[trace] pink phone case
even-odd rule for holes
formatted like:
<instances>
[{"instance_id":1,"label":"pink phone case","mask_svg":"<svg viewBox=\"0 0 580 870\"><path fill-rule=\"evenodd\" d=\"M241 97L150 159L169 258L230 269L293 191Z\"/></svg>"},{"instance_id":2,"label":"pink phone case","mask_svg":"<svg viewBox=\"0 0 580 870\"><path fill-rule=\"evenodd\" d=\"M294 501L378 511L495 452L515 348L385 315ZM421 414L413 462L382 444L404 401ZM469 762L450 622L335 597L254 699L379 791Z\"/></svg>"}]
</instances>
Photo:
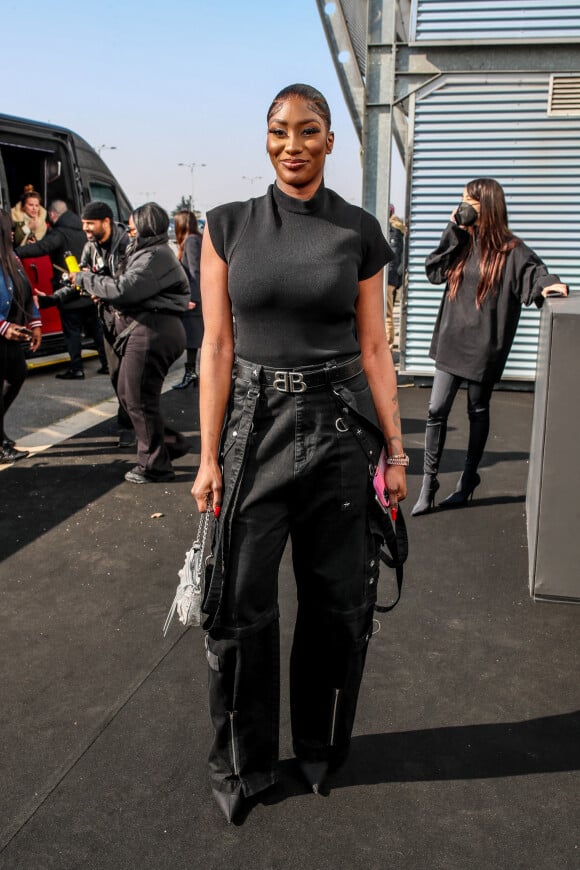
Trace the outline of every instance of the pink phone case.
<instances>
[{"instance_id":1,"label":"pink phone case","mask_svg":"<svg viewBox=\"0 0 580 870\"><path fill-rule=\"evenodd\" d=\"M373 478L373 484L376 495L376 499L383 510L387 510L389 506L389 501L388 494L385 489L384 482L384 476L387 466L385 449L383 448L380 454L378 463Z\"/></svg>"}]
</instances>

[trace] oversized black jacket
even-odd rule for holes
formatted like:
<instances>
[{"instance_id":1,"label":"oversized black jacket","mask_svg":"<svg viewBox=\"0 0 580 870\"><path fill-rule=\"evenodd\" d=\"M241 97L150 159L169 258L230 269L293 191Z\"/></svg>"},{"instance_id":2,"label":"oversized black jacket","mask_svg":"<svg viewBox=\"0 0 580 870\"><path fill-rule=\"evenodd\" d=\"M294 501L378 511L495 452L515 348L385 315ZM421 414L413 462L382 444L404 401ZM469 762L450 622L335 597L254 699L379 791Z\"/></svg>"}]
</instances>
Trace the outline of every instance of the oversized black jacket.
<instances>
[{"instance_id":1,"label":"oversized black jacket","mask_svg":"<svg viewBox=\"0 0 580 870\"><path fill-rule=\"evenodd\" d=\"M78 276L78 285L91 295L110 302L118 310L133 315L144 312L157 312L181 314L187 311L190 295L189 284L184 270L176 256L167 243L167 235L142 239L138 238L135 247L129 245L124 269L117 277L101 276L87 272L81 272Z\"/></svg>"},{"instance_id":2,"label":"oversized black jacket","mask_svg":"<svg viewBox=\"0 0 580 870\"><path fill-rule=\"evenodd\" d=\"M404 224L397 218L395 217L390 219L389 226L388 241L394 256L388 264L387 280L389 284L397 288L401 286L403 282L403 265L404 243Z\"/></svg>"},{"instance_id":3,"label":"oversized black jacket","mask_svg":"<svg viewBox=\"0 0 580 870\"><path fill-rule=\"evenodd\" d=\"M497 296L489 293L479 309L476 305L476 293L479 276L479 246L476 240L465 265L463 279L455 299L449 300L449 287L446 286L437 317L430 349L430 356L435 360L437 368L469 380L499 382L512 345L521 313L521 306L535 303L538 308L543 304L542 290L549 285L561 282L559 277L549 273L540 258L521 241L508 253ZM465 246L469 244L470 234L453 222L449 222L442 236L439 246L426 259L426 275L432 284L446 283L447 272Z\"/></svg>"},{"instance_id":4,"label":"oversized black jacket","mask_svg":"<svg viewBox=\"0 0 580 870\"><path fill-rule=\"evenodd\" d=\"M181 263L188 277L190 288L190 298L192 302L196 303L196 307L191 312L196 316L202 316L201 306L200 277L200 264L201 236L193 234L189 234L184 241L184 247L183 256Z\"/></svg>"}]
</instances>

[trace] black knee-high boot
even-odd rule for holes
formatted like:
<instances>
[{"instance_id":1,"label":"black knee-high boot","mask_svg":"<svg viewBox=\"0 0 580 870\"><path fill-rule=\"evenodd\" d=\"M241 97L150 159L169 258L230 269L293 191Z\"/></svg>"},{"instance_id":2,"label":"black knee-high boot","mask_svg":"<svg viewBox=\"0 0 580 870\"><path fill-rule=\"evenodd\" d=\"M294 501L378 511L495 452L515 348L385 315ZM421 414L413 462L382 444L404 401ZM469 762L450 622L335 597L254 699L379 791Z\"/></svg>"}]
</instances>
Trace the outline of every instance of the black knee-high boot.
<instances>
[{"instance_id":1,"label":"black knee-high boot","mask_svg":"<svg viewBox=\"0 0 580 870\"><path fill-rule=\"evenodd\" d=\"M465 505L472 496L475 489L480 484L480 477L477 470L481 461L489 433L490 421L489 408L469 412L469 420L470 424L468 448L463 472L457 484L455 491L440 503L442 507L457 507Z\"/></svg>"},{"instance_id":2,"label":"black knee-high boot","mask_svg":"<svg viewBox=\"0 0 580 870\"><path fill-rule=\"evenodd\" d=\"M186 388L191 385L195 386L198 381L198 377L195 370L195 365L185 364L184 374L181 382L173 386L172 389L177 390L187 389Z\"/></svg>"},{"instance_id":3,"label":"black knee-high boot","mask_svg":"<svg viewBox=\"0 0 580 870\"><path fill-rule=\"evenodd\" d=\"M428 419L426 427L424 463L424 473L421 490L417 501L411 512L413 517L430 512L434 507L434 499L439 486L437 475L446 437L447 425L446 421Z\"/></svg>"}]
</instances>

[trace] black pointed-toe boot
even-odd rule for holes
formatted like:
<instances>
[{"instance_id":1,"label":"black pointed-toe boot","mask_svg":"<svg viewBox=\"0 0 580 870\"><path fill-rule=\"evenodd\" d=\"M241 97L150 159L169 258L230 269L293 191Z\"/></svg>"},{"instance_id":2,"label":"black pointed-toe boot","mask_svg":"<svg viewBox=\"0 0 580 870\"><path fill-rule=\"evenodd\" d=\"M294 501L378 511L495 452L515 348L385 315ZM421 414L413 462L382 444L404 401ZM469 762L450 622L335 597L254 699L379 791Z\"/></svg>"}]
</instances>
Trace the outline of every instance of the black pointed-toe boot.
<instances>
[{"instance_id":1,"label":"black pointed-toe boot","mask_svg":"<svg viewBox=\"0 0 580 870\"><path fill-rule=\"evenodd\" d=\"M191 385L194 386L198 383L198 377L195 371L195 367L190 365L186 364L184 374L181 382L173 386L172 389L177 390L181 390L185 389Z\"/></svg>"},{"instance_id":2,"label":"black pointed-toe boot","mask_svg":"<svg viewBox=\"0 0 580 870\"><path fill-rule=\"evenodd\" d=\"M480 477L477 470L483 455L489 431L489 406L479 410L470 411L469 416L470 426L468 446L464 469L454 492L440 502L440 507L447 508L464 507L473 497L474 491L480 483Z\"/></svg>"},{"instance_id":3,"label":"black pointed-toe boot","mask_svg":"<svg viewBox=\"0 0 580 870\"><path fill-rule=\"evenodd\" d=\"M411 512L411 516L417 516L428 513L434 509L435 505L435 497L440 485L435 474L424 474L421 490L418 499Z\"/></svg>"},{"instance_id":4,"label":"black pointed-toe boot","mask_svg":"<svg viewBox=\"0 0 580 870\"><path fill-rule=\"evenodd\" d=\"M302 773L313 793L318 794L321 786L325 780L329 767L328 761L314 762L308 762L299 760L299 766Z\"/></svg>"},{"instance_id":5,"label":"black pointed-toe boot","mask_svg":"<svg viewBox=\"0 0 580 870\"><path fill-rule=\"evenodd\" d=\"M465 506L473 497L473 492L480 483L480 476L476 472L470 475L464 472L461 476L454 492L439 503L440 508L453 508Z\"/></svg>"},{"instance_id":6,"label":"black pointed-toe boot","mask_svg":"<svg viewBox=\"0 0 580 870\"><path fill-rule=\"evenodd\" d=\"M439 487L437 475L446 437L447 424L444 420L428 418L425 435L424 473L420 495L411 512L411 516L419 516L431 512L435 506L434 499Z\"/></svg>"},{"instance_id":7,"label":"black pointed-toe boot","mask_svg":"<svg viewBox=\"0 0 580 870\"><path fill-rule=\"evenodd\" d=\"M212 793L215 800L224 815L228 824L231 824L239 813L244 801L243 794L241 788L241 784L237 784L239 785L231 791L220 791L212 786Z\"/></svg>"}]
</instances>

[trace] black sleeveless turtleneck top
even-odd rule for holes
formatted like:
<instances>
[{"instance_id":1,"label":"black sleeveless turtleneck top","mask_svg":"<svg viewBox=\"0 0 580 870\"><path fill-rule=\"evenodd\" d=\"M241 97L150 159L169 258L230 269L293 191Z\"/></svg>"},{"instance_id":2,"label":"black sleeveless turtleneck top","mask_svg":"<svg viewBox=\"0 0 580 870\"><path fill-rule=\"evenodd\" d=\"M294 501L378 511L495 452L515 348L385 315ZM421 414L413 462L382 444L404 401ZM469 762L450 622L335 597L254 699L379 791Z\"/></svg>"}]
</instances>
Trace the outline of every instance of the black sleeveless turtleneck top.
<instances>
[{"instance_id":1,"label":"black sleeveless turtleneck top","mask_svg":"<svg viewBox=\"0 0 580 870\"><path fill-rule=\"evenodd\" d=\"M288 368L320 363L353 355L359 351L356 333L355 312L359 282L376 274L394 256L375 217L350 204L322 184L311 200L300 200L286 195L274 184L263 197L219 206L207 213L209 233L216 252L228 265L228 290L235 319L236 355L266 365Z\"/></svg>"}]
</instances>

